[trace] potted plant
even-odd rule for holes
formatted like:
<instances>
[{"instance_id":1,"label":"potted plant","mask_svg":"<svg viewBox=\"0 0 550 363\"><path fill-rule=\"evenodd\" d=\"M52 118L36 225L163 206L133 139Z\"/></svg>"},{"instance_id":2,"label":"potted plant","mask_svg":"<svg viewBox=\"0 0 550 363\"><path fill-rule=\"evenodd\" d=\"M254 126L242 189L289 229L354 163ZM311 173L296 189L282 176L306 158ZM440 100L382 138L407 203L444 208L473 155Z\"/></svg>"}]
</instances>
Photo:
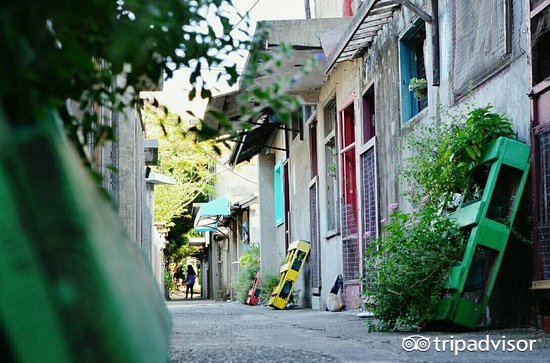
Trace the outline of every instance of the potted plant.
<instances>
[{"instance_id":1,"label":"potted plant","mask_svg":"<svg viewBox=\"0 0 550 363\"><path fill-rule=\"evenodd\" d=\"M427 93L427 80L423 78L411 78L409 82L409 91L412 92L416 100L420 101L426 97Z\"/></svg>"}]
</instances>

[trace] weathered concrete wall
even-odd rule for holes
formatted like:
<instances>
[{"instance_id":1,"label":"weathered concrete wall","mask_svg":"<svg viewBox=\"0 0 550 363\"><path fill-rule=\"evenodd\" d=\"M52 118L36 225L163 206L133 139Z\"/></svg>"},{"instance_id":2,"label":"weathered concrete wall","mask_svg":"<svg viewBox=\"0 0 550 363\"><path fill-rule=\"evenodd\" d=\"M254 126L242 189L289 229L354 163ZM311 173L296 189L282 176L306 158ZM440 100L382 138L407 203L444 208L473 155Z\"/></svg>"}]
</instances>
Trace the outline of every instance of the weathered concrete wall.
<instances>
[{"instance_id":1,"label":"weathered concrete wall","mask_svg":"<svg viewBox=\"0 0 550 363\"><path fill-rule=\"evenodd\" d=\"M261 271L267 271L274 272L278 271L280 259L278 253L277 239L275 233L275 217L274 194L274 187L273 168L275 164L273 155L260 153L258 156L258 178L260 186L259 205L260 239L260 265Z\"/></svg>"},{"instance_id":2,"label":"weathered concrete wall","mask_svg":"<svg viewBox=\"0 0 550 363\"><path fill-rule=\"evenodd\" d=\"M259 191L258 180L258 165L257 156L250 161L242 163L232 168L226 163L230 153L226 149L219 162L215 166L216 180L214 186L213 198L227 198L231 204L247 202L253 198L258 196ZM230 239L218 242L214 242L211 248L218 248L218 261L215 261L216 268L210 271L216 275L213 279L213 289L215 298L234 298L231 286L238 274L239 270L239 260L242 255L242 220L238 210L233 212L236 213L236 221L231 222L232 229L228 230ZM250 242L258 241L259 221L251 209L249 223Z\"/></svg>"},{"instance_id":3,"label":"weathered concrete wall","mask_svg":"<svg viewBox=\"0 0 550 363\"><path fill-rule=\"evenodd\" d=\"M257 157L252 158L249 162L244 162L239 164L232 168L224 162L229 155L228 151L221 156L220 163L225 165L216 164L215 169L216 175L216 179L214 187L214 198L225 197L232 203L238 202L249 199L254 196L258 196L258 188Z\"/></svg>"},{"instance_id":4,"label":"weathered concrete wall","mask_svg":"<svg viewBox=\"0 0 550 363\"><path fill-rule=\"evenodd\" d=\"M364 87L374 82L376 95L376 114L379 196L379 206L380 218L387 217L387 204L398 201L403 209L407 210L411 207L406 200L407 186L399 184L397 170L409 154L400 151L403 136L423 132L423 126L430 123L439 122L445 123L450 121L445 117L445 113L455 114L464 113L467 107L482 107L492 103L496 112L505 114L512 119L514 128L517 132L520 140L529 142L529 101L527 95L529 88L528 62L526 54L522 50L527 48L526 16L524 7L520 1L514 1L514 11L513 48L511 61L495 72L489 79L473 88L471 99L456 99L453 93L452 44L453 22L450 4L446 2L440 2L440 32L441 82L439 88L432 85L433 66L432 61L433 48L429 46L425 47L426 55L425 65L429 87L428 108L417 115L405 126L401 126L400 107L398 39L416 19L410 11L403 9L395 13L392 20L379 32L372 47L363 59L365 72ZM532 273L514 274L513 270L530 271L533 265L531 254L517 252L518 259L507 258L501 269L501 276L515 276L514 283L517 289L506 288L502 278L498 278L491 304L492 319L500 325L507 325L511 322L528 322L532 307L528 302L531 294L526 288ZM517 306L512 309L501 301L522 301L521 307ZM426 29L427 39L431 37L431 26L427 25ZM521 247L515 245L511 247L515 250Z\"/></svg>"},{"instance_id":5,"label":"weathered concrete wall","mask_svg":"<svg viewBox=\"0 0 550 363\"><path fill-rule=\"evenodd\" d=\"M337 110L341 110L346 104L352 101L354 105L356 122L356 128L359 127L359 100L361 96L359 86L362 72L360 68L361 63L355 60L343 63L335 67L321 89L319 101L317 108L318 127L317 132L318 147L319 187L319 215L321 266L321 275L322 285L320 299L320 309L325 310L327 296L338 275L343 273L342 239L340 234L328 235L327 212L327 172L325 163L326 153L324 141L326 135L323 109L327 102L335 97ZM361 134L356 130L356 138ZM336 202L340 205L340 199ZM340 220L340 214L336 217ZM338 196L342 195L339 190Z\"/></svg>"},{"instance_id":6,"label":"weathered concrete wall","mask_svg":"<svg viewBox=\"0 0 550 363\"><path fill-rule=\"evenodd\" d=\"M329 0L315 0L315 17L319 18L342 17L343 15L343 10L344 0L337 0L333 1Z\"/></svg>"}]
</instances>

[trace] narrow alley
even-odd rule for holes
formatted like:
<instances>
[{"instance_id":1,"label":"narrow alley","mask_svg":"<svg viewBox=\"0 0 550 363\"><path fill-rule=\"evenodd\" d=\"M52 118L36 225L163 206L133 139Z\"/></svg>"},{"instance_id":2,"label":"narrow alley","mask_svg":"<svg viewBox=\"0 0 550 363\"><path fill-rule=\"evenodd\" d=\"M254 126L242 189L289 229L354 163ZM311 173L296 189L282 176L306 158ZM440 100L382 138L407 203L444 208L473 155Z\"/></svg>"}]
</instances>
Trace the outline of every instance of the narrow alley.
<instances>
[{"instance_id":1,"label":"narrow alley","mask_svg":"<svg viewBox=\"0 0 550 363\"><path fill-rule=\"evenodd\" d=\"M168 302L168 307L173 320L173 325L170 356L173 363L180 362L384 362L415 361L434 362L438 361L479 362L493 361L506 362L545 362L550 352L550 339L546 333L533 329L521 329L459 333L428 332L384 333L368 333L367 321L350 312L332 313L309 309L277 310L264 306L249 306L234 302L230 303L202 300ZM434 344L426 351L407 352L403 347L407 337L420 335L434 342L436 338L458 341L485 341L487 334L498 346L496 350L489 344L489 356L487 351L475 352L461 351L453 352L448 344L445 351L437 351ZM535 340L532 352L509 351L503 352L500 343L504 335L506 341ZM518 349L523 349L523 345L517 345ZM443 348L439 343L439 350ZM486 348L480 345L481 350Z\"/></svg>"}]
</instances>

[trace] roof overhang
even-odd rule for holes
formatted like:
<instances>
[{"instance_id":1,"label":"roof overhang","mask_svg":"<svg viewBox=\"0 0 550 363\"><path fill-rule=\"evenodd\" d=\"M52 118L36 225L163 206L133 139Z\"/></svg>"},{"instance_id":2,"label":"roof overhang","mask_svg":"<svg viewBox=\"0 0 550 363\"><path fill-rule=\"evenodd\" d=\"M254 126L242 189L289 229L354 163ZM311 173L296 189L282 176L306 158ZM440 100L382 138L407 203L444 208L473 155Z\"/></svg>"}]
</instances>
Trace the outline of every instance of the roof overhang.
<instances>
[{"instance_id":1,"label":"roof overhang","mask_svg":"<svg viewBox=\"0 0 550 363\"><path fill-rule=\"evenodd\" d=\"M320 18L316 19L282 20L260 22L270 30L264 44L264 49L269 53L275 53L282 43L290 44L293 49L292 57L281 59L281 66L274 70L273 74L261 74L256 78L255 83L262 86L270 86L282 77L293 77L288 92L302 96L307 99L309 93L322 86L326 78L323 71L326 66L326 58L321 46L320 34L336 29L343 29L349 24L350 20L345 18ZM307 74L300 76L300 68L306 64L312 58L317 59L319 66Z\"/></svg>"},{"instance_id":2,"label":"roof overhang","mask_svg":"<svg viewBox=\"0 0 550 363\"><path fill-rule=\"evenodd\" d=\"M226 140L222 139L219 141L230 141L235 143L231 150L231 153L228 161L229 165L233 166L245 161L249 161L253 157L259 153L265 148L284 149L271 146L272 141L275 134L279 129L284 129L286 126L275 120L268 113L264 113L257 122L254 122L253 127L247 130L238 131L236 136L232 136Z\"/></svg>"},{"instance_id":3,"label":"roof overhang","mask_svg":"<svg viewBox=\"0 0 550 363\"><path fill-rule=\"evenodd\" d=\"M366 48L370 47L377 34L392 18L394 11L398 9L402 5L408 8L425 21L430 23L432 18L419 6L411 0L367 0L361 5L351 23L340 39L337 46L331 54L326 63L326 68L325 73L328 74L336 63L347 61L361 56Z\"/></svg>"}]
</instances>

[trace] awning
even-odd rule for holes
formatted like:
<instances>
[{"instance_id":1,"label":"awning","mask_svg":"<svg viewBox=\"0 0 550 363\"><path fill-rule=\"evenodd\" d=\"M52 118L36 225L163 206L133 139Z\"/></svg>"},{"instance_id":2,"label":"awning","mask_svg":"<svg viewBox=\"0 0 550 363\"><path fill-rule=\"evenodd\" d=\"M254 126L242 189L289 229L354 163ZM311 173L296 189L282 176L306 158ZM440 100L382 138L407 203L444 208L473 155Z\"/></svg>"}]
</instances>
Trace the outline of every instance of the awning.
<instances>
[{"instance_id":1,"label":"awning","mask_svg":"<svg viewBox=\"0 0 550 363\"><path fill-rule=\"evenodd\" d=\"M265 113L260 119L251 129L240 131L236 138L230 140L236 144L232 148L229 158L229 164L233 166L245 161L247 161L262 151L263 148L268 148L281 149L276 147L270 146L273 136L277 130L286 127Z\"/></svg>"},{"instance_id":2,"label":"awning","mask_svg":"<svg viewBox=\"0 0 550 363\"><path fill-rule=\"evenodd\" d=\"M218 230L218 224L222 224L224 219L230 216L231 213L229 200L225 198L218 198L202 205L199 210L195 219L194 226L194 230L198 232L213 232Z\"/></svg>"},{"instance_id":3,"label":"awning","mask_svg":"<svg viewBox=\"0 0 550 363\"><path fill-rule=\"evenodd\" d=\"M391 20L394 11L402 5L407 7L425 21L431 23L431 16L429 15L411 0L367 0L361 5L351 23L346 30L328 60L325 72L327 75L335 64L356 58L362 55L364 49L370 47L377 34L382 28L386 24Z\"/></svg>"}]
</instances>

